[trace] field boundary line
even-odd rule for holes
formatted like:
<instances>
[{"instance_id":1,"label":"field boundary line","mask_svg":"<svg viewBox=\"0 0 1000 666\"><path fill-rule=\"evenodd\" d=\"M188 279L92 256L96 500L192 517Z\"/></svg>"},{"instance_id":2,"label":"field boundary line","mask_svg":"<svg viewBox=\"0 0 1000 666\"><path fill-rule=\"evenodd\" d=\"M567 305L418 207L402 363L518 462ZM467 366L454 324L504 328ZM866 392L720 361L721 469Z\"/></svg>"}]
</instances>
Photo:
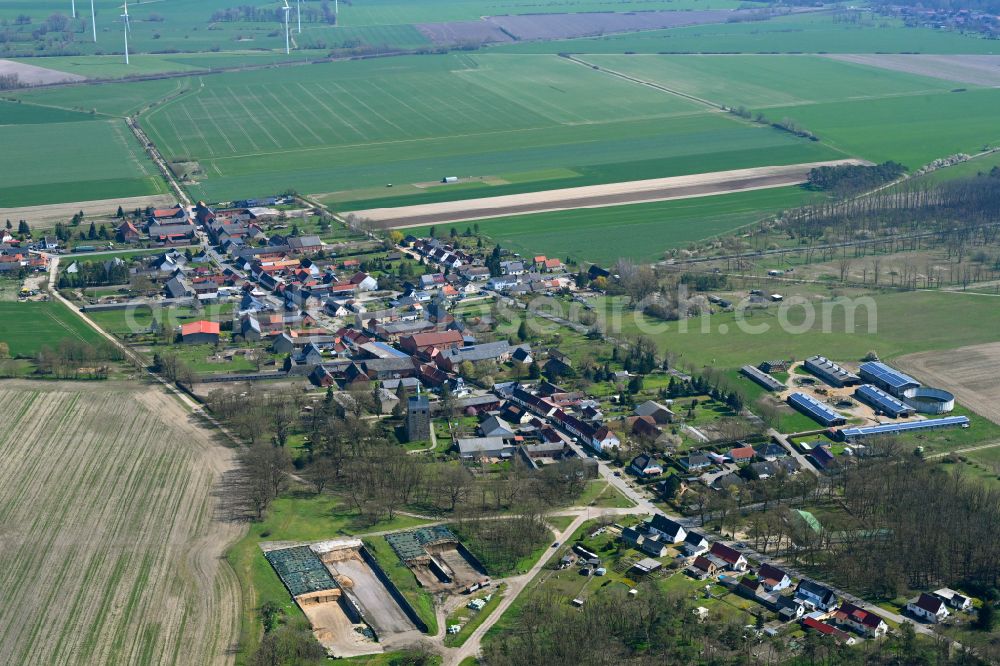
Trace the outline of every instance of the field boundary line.
<instances>
[{"instance_id":1,"label":"field boundary line","mask_svg":"<svg viewBox=\"0 0 1000 666\"><path fill-rule=\"evenodd\" d=\"M723 105L686 93L672 89L660 84L635 77L610 69L586 61L573 55L565 55L565 59L599 72L603 72L621 79L652 88L673 95L684 98L709 107L718 111L725 111Z\"/></svg>"}]
</instances>

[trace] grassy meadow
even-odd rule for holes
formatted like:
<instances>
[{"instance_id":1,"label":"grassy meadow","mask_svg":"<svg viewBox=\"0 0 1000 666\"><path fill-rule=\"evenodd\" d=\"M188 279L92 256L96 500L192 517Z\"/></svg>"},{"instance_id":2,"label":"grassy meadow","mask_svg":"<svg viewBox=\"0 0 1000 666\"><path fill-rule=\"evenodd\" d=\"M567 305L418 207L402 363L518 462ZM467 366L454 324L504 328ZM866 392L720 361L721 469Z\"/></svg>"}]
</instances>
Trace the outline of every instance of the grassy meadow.
<instances>
[{"instance_id":1,"label":"grassy meadow","mask_svg":"<svg viewBox=\"0 0 1000 666\"><path fill-rule=\"evenodd\" d=\"M618 329L628 335L646 334L656 341L662 350L678 354L680 363L700 367L708 365L728 369L773 358L803 358L816 354L843 361L857 360L873 349L883 360L920 351L945 350L970 345L997 341L1000 328L1000 311L993 307L991 296L942 292L889 292L872 295L871 307L854 308L853 328L843 305L832 307L829 318L822 315L822 300L829 295L823 290L787 286L778 288L788 297L799 292L815 305L816 319L808 326L802 306L790 306L787 312L788 330L782 327L777 308L773 306L764 311L756 311L745 320L749 327L768 326L760 332L743 331L737 323L735 313L719 313L703 319L696 318L681 322L661 322L649 319L640 314L626 313ZM848 293L849 297L865 296L859 293Z\"/></svg>"},{"instance_id":2,"label":"grassy meadow","mask_svg":"<svg viewBox=\"0 0 1000 666\"><path fill-rule=\"evenodd\" d=\"M62 339L70 339L97 345L101 340L99 335L66 307L57 301L39 302L27 302L1 301L0 306L0 340L9 344L11 356L34 356L43 346L56 347Z\"/></svg>"}]
</instances>

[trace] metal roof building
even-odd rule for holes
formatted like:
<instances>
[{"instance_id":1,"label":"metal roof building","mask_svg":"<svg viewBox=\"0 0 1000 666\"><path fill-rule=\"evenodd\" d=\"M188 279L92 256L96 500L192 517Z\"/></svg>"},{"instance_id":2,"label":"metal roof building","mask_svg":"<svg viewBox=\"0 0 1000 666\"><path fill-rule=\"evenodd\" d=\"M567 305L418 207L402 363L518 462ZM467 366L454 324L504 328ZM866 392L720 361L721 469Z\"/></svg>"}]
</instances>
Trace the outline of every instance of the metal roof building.
<instances>
[{"instance_id":1,"label":"metal roof building","mask_svg":"<svg viewBox=\"0 0 1000 666\"><path fill-rule=\"evenodd\" d=\"M970 424L967 416L954 416L942 418L874 426L845 428L840 430L838 434L844 441L850 441L878 435L889 435L907 432L934 429L946 427L966 427Z\"/></svg>"},{"instance_id":2,"label":"metal roof building","mask_svg":"<svg viewBox=\"0 0 1000 666\"><path fill-rule=\"evenodd\" d=\"M883 413L894 418L913 415L915 412L914 408L902 402L874 385L866 384L857 388L853 394L856 398Z\"/></svg>"},{"instance_id":3,"label":"metal roof building","mask_svg":"<svg viewBox=\"0 0 1000 666\"><path fill-rule=\"evenodd\" d=\"M860 378L855 374L847 370L825 357L817 355L807 358L804 362L805 369L835 387L851 386L860 383Z\"/></svg>"},{"instance_id":4,"label":"metal roof building","mask_svg":"<svg viewBox=\"0 0 1000 666\"><path fill-rule=\"evenodd\" d=\"M752 365L746 365L741 368L740 372L764 388L769 391L779 391L784 389L785 385L769 374Z\"/></svg>"},{"instance_id":5,"label":"metal roof building","mask_svg":"<svg viewBox=\"0 0 1000 666\"><path fill-rule=\"evenodd\" d=\"M860 374L863 379L897 397L902 397L905 391L921 387L921 383L910 376L880 362L865 362L860 367Z\"/></svg>"},{"instance_id":6,"label":"metal roof building","mask_svg":"<svg viewBox=\"0 0 1000 666\"><path fill-rule=\"evenodd\" d=\"M803 413L825 426L845 425L847 419L836 412L823 403L808 395L803 393L796 392L789 395L786 400L791 405Z\"/></svg>"}]
</instances>

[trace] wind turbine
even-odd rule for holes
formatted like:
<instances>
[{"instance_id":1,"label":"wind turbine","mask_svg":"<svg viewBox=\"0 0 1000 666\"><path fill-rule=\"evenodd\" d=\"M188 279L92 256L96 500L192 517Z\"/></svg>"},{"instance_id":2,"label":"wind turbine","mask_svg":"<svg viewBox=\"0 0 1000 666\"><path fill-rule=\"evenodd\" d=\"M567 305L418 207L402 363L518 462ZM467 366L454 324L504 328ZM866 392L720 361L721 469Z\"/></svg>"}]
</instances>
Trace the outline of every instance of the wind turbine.
<instances>
[{"instance_id":1,"label":"wind turbine","mask_svg":"<svg viewBox=\"0 0 1000 666\"><path fill-rule=\"evenodd\" d=\"M290 7L287 0L284 0L284 7L283 7L285 19L286 47L286 55L290 54L290 38L289 21L289 17Z\"/></svg>"},{"instance_id":2,"label":"wind turbine","mask_svg":"<svg viewBox=\"0 0 1000 666\"><path fill-rule=\"evenodd\" d=\"M93 37L94 43L97 43L96 18L95 10L94 5L94 0L91 0L91 7L92 25Z\"/></svg>"},{"instance_id":3,"label":"wind turbine","mask_svg":"<svg viewBox=\"0 0 1000 666\"><path fill-rule=\"evenodd\" d=\"M77 18L77 15L75 7L75 0L71 0L71 4L72 18Z\"/></svg>"},{"instance_id":4,"label":"wind turbine","mask_svg":"<svg viewBox=\"0 0 1000 666\"><path fill-rule=\"evenodd\" d=\"M124 1L124 13L120 16L123 20L124 28L123 32L124 36L124 42L125 64L128 65L129 63L128 38L128 34L130 30L130 25L129 16L127 10L127 0Z\"/></svg>"},{"instance_id":5,"label":"wind turbine","mask_svg":"<svg viewBox=\"0 0 1000 666\"><path fill-rule=\"evenodd\" d=\"M301 0L296 0L297 4L297 24L298 22L297 31L300 35L302 31L301 22Z\"/></svg>"}]
</instances>

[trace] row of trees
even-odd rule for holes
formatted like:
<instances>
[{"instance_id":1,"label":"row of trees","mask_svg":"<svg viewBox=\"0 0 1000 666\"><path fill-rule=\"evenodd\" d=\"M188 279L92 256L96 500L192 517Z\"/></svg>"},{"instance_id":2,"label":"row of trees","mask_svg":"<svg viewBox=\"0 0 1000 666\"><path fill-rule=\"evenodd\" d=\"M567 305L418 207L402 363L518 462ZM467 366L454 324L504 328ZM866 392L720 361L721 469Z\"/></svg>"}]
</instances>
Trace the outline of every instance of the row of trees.
<instances>
[{"instance_id":1,"label":"row of trees","mask_svg":"<svg viewBox=\"0 0 1000 666\"><path fill-rule=\"evenodd\" d=\"M94 344L64 338L55 346L43 345L35 356L36 373L63 379L76 378L105 379L109 372L108 362L122 360L121 352L117 347L107 344Z\"/></svg>"}]
</instances>

